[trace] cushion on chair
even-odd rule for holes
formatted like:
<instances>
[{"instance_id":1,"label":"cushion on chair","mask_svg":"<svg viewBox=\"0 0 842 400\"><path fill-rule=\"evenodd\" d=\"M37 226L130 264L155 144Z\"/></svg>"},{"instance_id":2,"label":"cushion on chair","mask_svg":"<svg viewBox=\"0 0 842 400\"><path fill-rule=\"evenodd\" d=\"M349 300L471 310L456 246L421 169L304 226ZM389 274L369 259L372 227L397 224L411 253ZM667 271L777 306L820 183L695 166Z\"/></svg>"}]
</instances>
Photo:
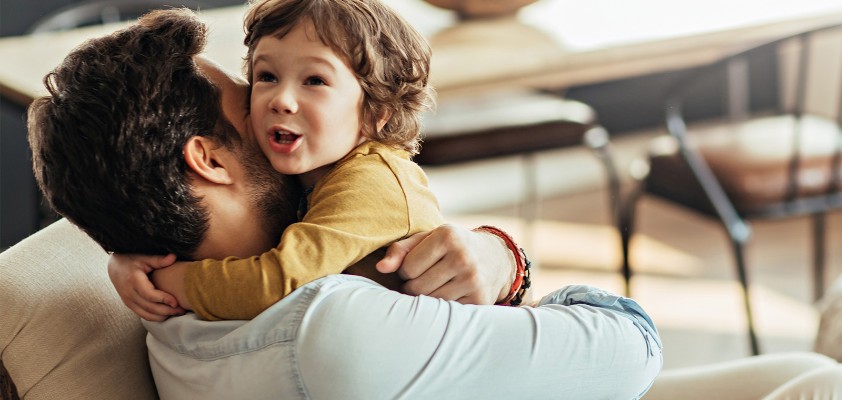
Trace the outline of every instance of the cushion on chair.
<instances>
[{"instance_id":1,"label":"cushion on chair","mask_svg":"<svg viewBox=\"0 0 842 400\"><path fill-rule=\"evenodd\" d=\"M23 399L144 399L156 399L157 395L148 365L145 343L145 332L138 318L122 304L107 275L107 254L86 235L66 220L61 220L45 228L0 254L0 356L19 394Z\"/></svg>"},{"instance_id":2,"label":"cushion on chair","mask_svg":"<svg viewBox=\"0 0 842 400\"><path fill-rule=\"evenodd\" d=\"M691 129L692 143L704 157L737 210L744 213L752 213L784 201L787 191L789 159L792 153L792 134L796 120L791 116L785 115L755 119L737 124L725 123ZM806 116L800 122L802 131L801 152L801 163L798 175L798 197L807 197L825 194L829 190L831 181L830 170L839 130L834 122L820 117ZM687 168L678 154L677 147L660 144L650 152L651 172L646 183L653 193L685 203L694 204L694 208L710 211L709 204L700 188L692 179Z\"/></svg>"},{"instance_id":3,"label":"cushion on chair","mask_svg":"<svg viewBox=\"0 0 842 400\"><path fill-rule=\"evenodd\" d=\"M422 121L423 144L420 153L413 160L422 165L442 165L564 147L581 145L584 133L596 120L596 115L591 107L583 103L540 92L521 90L502 90L497 92L446 98L438 103L436 111L425 115Z\"/></svg>"},{"instance_id":4,"label":"cushion on chair","mask_svg":"<svg viewBox=\"0 0 842 400\"><path fill-rule=\"evenodd\" d=\"M674 201L679 204L686 205L692 208L712 215L715 211L706 196L702 188L692 175L691 171L679 154L677 140L671 136L663 135L652 140L649 144L649 171L643 183L649 193Z\"/></svg>"}]
</instances>

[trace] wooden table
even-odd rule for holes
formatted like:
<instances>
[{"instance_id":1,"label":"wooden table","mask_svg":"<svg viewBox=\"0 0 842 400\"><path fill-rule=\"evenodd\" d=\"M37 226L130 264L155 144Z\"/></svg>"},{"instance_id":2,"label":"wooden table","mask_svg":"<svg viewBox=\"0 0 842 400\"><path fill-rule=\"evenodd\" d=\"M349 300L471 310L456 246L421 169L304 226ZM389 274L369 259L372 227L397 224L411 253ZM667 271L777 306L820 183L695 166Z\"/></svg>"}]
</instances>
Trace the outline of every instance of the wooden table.
<instances>
[{"instance_id":1,"label":"wooden table","mask_svg":"<svg viewBox=\"0 0 842 400\"><path fill-rule=\"evenodd\" d=\"M810 0L774 2L755 0L710 0L697 5L661 0L592 0L581 2L566 0L542 0L521 10L517 17L459 23L454 13L433 7L419 0L388 0L388 2L430 39L434 52L431 78L441 98L488 89L525 86L555 89L696 66L757 42L811 27L842 21L842 2L835 0ZM42 77L59 63L70 50L87 39L106 34L124 25L113 24L64 32L0 39L0 94L24 105L43 92ZM244 53L242 21L244 5L203 11L200 15L211 27L207 54L228 69L239 70Z\"/></svg>"}]
</instances>

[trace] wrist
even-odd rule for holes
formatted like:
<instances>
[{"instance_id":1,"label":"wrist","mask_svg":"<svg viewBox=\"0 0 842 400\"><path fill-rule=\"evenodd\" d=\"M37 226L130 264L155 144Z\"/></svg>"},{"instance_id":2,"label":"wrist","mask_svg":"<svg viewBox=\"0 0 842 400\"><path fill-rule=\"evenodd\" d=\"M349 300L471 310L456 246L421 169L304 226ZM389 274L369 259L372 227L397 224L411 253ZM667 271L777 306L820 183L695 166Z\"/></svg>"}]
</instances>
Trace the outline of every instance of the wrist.
<instances>
[{"instance_id":1,"label":"wrist","mask_svg":"<svg viewBox=\"0 0 842 400\"><path fill-rule=\"evenodd\" d=\"M502 297L498 297L497 305L503 305L518 306L523 302L528 290L531 286L530 273L531 264L527 258L525 253L507 233L496 227L484 225L474 229L475 232L485 232L496 236L504 245L508 249L510 264L513 259L514 269L514 273L510 275L510 285L504 286L505 289L501 290Z\"/></svg>"},{"instance_id":2,"label":"wrist","mask_svg":"<svg viewBox=\"0 0 842 400\"><path fill-rule=\"evenodd\" d=\"M157 289L171 294L177 299L179 306L187 310L193 310L186 292L186 284L187 267L184 262L177 262L166 268L160 268L152 271L150 278Z\"/></svg>"},{"instance_id":3,"label":"wrist","mask_svg":"<svg viewBox=\"0 0 842 400\"><path fill-rule=\"evenodd\" d=\"M495 271L495 279L490 287L491 292L496 289L498 293L491 303L497 303L501 302L509 295L517 270L517 263L514 254L509 250L505 241L499 236L485 230L476 229L472 231L483 241L481 245L486 265L493 266Z\"/></svg>"}]
</instances>

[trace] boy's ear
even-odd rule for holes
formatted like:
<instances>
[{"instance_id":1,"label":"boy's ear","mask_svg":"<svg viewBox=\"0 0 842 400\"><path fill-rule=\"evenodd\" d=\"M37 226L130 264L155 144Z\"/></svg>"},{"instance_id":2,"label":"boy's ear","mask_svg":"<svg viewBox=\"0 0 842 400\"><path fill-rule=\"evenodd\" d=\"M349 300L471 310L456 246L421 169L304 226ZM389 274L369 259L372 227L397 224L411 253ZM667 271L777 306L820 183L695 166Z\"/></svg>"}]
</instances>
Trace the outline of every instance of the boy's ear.
<instances>
[{"instance_id":1,"label":"boy's ear","mask_svg":"<svg viewBox=\"0 0 842 400\"><path fill-rule=\"evenodd\" d=\"M219 184L232 184L233 180L227 168L227 158L222 146L218 144L213 140L205 137L197 136L193 136L188 140L183 149L184 158L189 168L195 173L204 179Z\"/></svg>"},{"instance_id":2,"label":"boy's ear","mask_svg":"<svg viewBox=\"0 0 842 400\"><path fill-rule=\"evenodd\" d=\"M392 114L391 110L384 110L384 111L379 120L377 121L376 126L376 132L380 132L388 121L391 118Z\"/></svg>"}]
</instances>

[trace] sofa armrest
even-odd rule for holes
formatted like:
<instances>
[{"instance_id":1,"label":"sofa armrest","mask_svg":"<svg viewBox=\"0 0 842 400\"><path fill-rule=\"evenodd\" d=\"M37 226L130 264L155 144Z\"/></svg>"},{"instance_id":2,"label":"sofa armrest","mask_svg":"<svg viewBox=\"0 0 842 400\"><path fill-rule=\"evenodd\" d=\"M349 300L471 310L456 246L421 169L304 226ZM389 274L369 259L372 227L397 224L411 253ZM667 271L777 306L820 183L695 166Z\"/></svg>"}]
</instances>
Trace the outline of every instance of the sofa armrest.
<instances>
[{"instance_id":1,"label":"sofa armrest","mask_svg":"<svg viewBox=\"0 0 842 400\"><path fill-rule=\"evenodd\" d=\"M155 399L157 395L149 369L145 345L145 332L138 318L122 304L107 275L107 254L85 234L65 220L59 220L0 254L0 304L4 305L0 318L0 353L2 361L20 396L27 399Z\"/></svg>"}]
</instances>

